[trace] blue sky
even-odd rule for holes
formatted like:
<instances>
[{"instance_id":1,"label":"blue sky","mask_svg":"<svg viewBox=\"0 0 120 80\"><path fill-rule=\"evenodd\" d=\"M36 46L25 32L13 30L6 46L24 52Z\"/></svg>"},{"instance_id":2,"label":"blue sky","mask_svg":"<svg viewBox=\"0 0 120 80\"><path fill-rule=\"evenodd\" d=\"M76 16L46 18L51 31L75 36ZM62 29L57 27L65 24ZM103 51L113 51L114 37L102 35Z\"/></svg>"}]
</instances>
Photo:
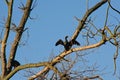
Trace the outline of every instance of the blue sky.
<instances>
[{"instance_id":1,"label":"blue sky","mask_svg":"<svg viewBox=\"0 0 120 80\"><path fill-rule=\"evenodd\" d=\"M59 54L63 48L62 46L55 47L55 42L59 39L64 39L64 38L67 34L69 37L70 38L73 34L76 28L77 28L78 22L74 17L75 16L81 19L83 16L86 10L86 0L37 0L36 6L34 10L32 11L31 16L32 17L36 19L30 20L30 18L26 25L29 29L28 28L28 33L26 32L25 32L21 41L27 44L24 46L21 45L18 49L17 53L16 58L21 64L38 62L45 61L47 61L52 52L55 55ZM108 43L106 43L106 44L98 48L96 48L94 52L89 55L88 55L85 57L89 60L89 64L91 64L98 63L96 64L100 65L100 69L106 67L106 74L103 76L102 74L102 78L105 80L116 80L116 79L113 75L113 69L114 71L113 64L113 56L115 49L115 47L113 47ZM105 3L101 8L94 12L90 17L95 20L94 22L97 27L100 27L104 25L105 15L107 6ZM0 3L0 10L2 10L2 14L0 14L0 27L4 26L2 23L6 22L3 20L6 18L7 14L7 8L5 2L1 0ZM120 18L120 14L119 16L116 12L113 12L113 10L110 10L108 25L117 24L118 24L118 22L113 16ZM21 11L16 7L13 8L18 10L14 10L13 18L12 21L18 25L19 24L20 16L21 14L22 16L22 11ZM16 80L16 78L22 78L19 80L26 80L26 77L23 77L24 72L22 71L21 71L15 75L11 80ZM120 6L119 5L120 1L119 0L113 1L115 0L110 0L114 3L112 5L119 10L120 10ZM81 36L81 34L80 34L77 39L81 44L81 46L84 46L85 45L85 41L84 40ZM95 4L101 0L90 0L89 3L89 8ZM17 6L21 4L18 2L22 1L25 2L25 0L15 0ZM13 38L14 33L12 33L10 40ZM9 42L8 52L9 52L9 48L11 44L11 42ZM117 62L118 60L118 65L120 60L120 59L118 56ZM29 38L27 35L29 34ZM28 40L27 41L27 42L24 41Z\"/></svg>"}]
</instances>

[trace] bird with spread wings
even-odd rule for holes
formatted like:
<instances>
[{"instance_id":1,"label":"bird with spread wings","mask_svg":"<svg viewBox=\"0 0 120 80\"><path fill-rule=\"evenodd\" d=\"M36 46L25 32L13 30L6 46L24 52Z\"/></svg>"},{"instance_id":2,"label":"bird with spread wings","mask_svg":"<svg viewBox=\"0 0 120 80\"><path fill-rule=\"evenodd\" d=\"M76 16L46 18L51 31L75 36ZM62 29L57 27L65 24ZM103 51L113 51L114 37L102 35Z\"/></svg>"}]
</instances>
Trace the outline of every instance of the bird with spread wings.
<instances>
[{"instance_id":1,"label":"bird with spread wings","mask_svg":"<svg viewBox=\"0 0 120 80\"><path fill-rule=\"evenodd\" d=\"M66 51L68 51L70 49L72 49L70 48L74 45L76 45L80 46L80 43L75 40L74 39L69 41L67 40L68 36L66 36L65 39L65 41L64 41L60 39L56 42L55 46L62 45L63 45Z\"/></svg>"}]
</instances>

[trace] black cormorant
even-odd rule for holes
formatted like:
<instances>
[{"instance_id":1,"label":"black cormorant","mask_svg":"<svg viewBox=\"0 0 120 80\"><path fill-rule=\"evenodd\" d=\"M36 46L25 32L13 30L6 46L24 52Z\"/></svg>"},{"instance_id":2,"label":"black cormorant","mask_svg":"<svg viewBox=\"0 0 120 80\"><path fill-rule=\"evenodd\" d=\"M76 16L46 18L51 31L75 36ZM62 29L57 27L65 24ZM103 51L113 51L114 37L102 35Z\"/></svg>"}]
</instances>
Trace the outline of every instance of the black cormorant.
<instances>
[{"instance_id":1,"label":"black cormorant","mask_svg":"<svg viewBox=\"0 0 120 80\"><path fill-rule=\"evenodd\" d=\"M66 51L68 51L72 46L73 45L80 45L80 43L75 40L74 39L69 41L67 40L68 36L65 37L65 42L60 39L56 42L55 46L59 45L63 45Z\"/></svg>"},{"instance_id":2,"label":"black cormorant","mask_svg":"<svg viewBox=\"0 0 120 80\"><path fill-rule=\"evenodd\" d=\"M17 60L13 60L12 62L12 66L15 68L18 66L20 66L20 64Z\"/></svg>"}]
</instances>

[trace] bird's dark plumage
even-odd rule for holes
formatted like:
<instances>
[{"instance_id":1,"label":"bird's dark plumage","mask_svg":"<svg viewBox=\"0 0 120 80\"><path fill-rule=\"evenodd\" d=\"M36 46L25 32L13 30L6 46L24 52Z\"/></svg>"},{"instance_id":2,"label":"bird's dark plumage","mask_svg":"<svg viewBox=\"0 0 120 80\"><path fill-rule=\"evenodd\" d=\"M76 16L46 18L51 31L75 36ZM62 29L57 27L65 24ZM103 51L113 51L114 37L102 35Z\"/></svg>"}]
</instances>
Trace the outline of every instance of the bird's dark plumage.
<instances>
[{"instance_id":1,"label":"bird's dark plumage","mask_svg":"<svg viewBox=\"0 0 120 80\"><path fill-rule=\"evenodd\" d=\"M64 45L64 42L60 39L56 42L55 46L60 45L58 44Z\"/></svg>"},{"instance_id":2,"label":"bird's dark plumage","mask_svg":"<svg viewBox=\"0 0 120 80\"><path fill-rule=\"evenodd\" d=\"M69 41L67 40L68 36L65 37L65 42L60 39L56 42L55 46L62 45L63 45L66 51L68 51L72 46L73 45L80 45L80 43L75 40L74 39Z\"/></svg>"},{"instance_id":3,"label":"bird's dark plumage","mask_svg":"<svg viewBox=\"0 0 120 80\"><path fill-rule=\"evenodd\" d=\"M17 60L13 60L12 62L12 66L15 68L18 66L20 66L20 64Z\"/></svg>"},{"instance_id":4,"label":"bird's dark plumage","mask_svg":"<svg viewBox=\"0 0 120 80\"><path fill-rule=\"evenodd\" d=\"M75 40L71 40L71 44L79 45L80 47L80 43Z\"/></svg>"}]
</instances>

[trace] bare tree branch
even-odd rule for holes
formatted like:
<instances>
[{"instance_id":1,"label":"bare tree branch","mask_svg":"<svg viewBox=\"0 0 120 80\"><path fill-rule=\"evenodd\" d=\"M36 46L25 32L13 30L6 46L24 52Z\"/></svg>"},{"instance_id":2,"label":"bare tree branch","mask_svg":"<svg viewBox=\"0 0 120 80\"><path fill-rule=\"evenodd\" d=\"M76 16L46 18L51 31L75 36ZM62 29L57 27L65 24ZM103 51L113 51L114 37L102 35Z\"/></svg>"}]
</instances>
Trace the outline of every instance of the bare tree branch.
<instances>
[{"instance_id":1,"label":"bare tree branch","mask_svg":"<svg viewBox=\"0 0 120 80\"><path fill-rule=\"evenodd\" d=\"M119 15L120 13L120 11L119 11L112 6L110 2L110 0L108 0L108 3L111 8L112 9L118 13Z\"/></svg>"},{"instance_id":2,"label":"bare tree branch","mask_svg":"<svg viewBox=\"0 0 120 80\"><path fill-rule=\"evenodd\" d=\"M108 1L106 0L102 0L102 1L96 4L96 5L89 9L88 10L83 17L81 21L79 21L79 25L78 26L71 39L76 39L80 32L83 28L86 21L90 14L96 10L105 3Z\"/></svg>"},{"instance_id":3,"label":"bare tree branch","mask_svg":"<svg viewBox=\"0 0 120 80\"><path fill-rule=\"evenodd\" d=\"M109 5L107 8L106 17L104 25L104 28L107 24L109 11Z\"/></svg>"},{"instance_id":4,"label":"bare tree branch","mask_svg":"<svg viewBox=\"0 0 120 80\"><path fill-rule=\"evenodd\" d=\"M82 30L85 23L85 22L90 14L100 7L105 3L108 1L106 0L102 0L102 1L98 3L86 12L86 13L81 21L79 21L79 24L71 39L76 39L79 34L80 31ZM89 49L93 48L98 47L106 42L104 39L103 40L96 44L94 44L89 46L79 47L81 48L70 49L70 50L66 52L66 51L61 53L61 54L54 59L52 61L53 66L63 58L67 55L73 52L78 51ZM32 80L36 78L40 75L42 74L46 74L50 69L47 67L46 67L41 71L37 73L37 74L30 77L29 79Z\"/></svg>"},{"instance_id":5,"label":"bare tree branch","mask_svg":"<svg viewBox=\"0 0 120 80\"><path fill-rule=\"evenodd\" d=\"M78 78L79 77L75 78L76 76L72 77L71 74L75 74L74 72L72 73L71 71L73 67L76 62L77 57L79 57L79 55L77 55L75 60L73 62L65 59L67 55L69 55L74 52L80 51L84 51L90 49L96 48L101 46L108 42L114 46L116 47L116 51L114 54L114 75L116 72L116 60L119 54L119 50L118 50L120 46L120 32L119 30L120 26L117 26L113 28L107 26L109 11L110 8L120 14L120 11L119 11L112 6L110 0L100 0L100 2L99 2L91 8L89 10L89 0L86 0L86 6L87 10L82 19L75 17L79 22L77 28L71 38L71 40L75 40L79 35L79 33L82 31L86 33L82 33L87 37L88 44L92 38L93 39L97 42L93 44L91 42L91 46L89 43L87 46L80 46L76 48L70 48L69 50L65 50L51 60L49 61L51 62L43 62L31 64L20 65L19 61L15 60L16 52L20 43L20 41L24 31L25 31L29 28L25 28L25 25L28 19L32 19L30 16L30 12L33 10L36 5L36 0L27 0L26 3L26 4L21 3L21 4L18 8L22 10L23 14L19 24L16 27L16 24L11 22L12 16L12 12L13 4L14 0L4 0L6 3L8 7L8 14L7 19L5 25L5 29L4 34L0 34L4 36L0 42L1 45L0 56L2 63L2 75L0 75L0 80L9 80L13 75L19 71L24 69L31 68L42 67L43 69L37 73L35 74L31 74L33 75L28 78L30 80L39 79L37 78L44 79L48 79L46 78L52 75L48 75L49 71L52 70L53 76L56 75L56 78L57 79L66 80L76 78L74 79L81 79L86 80L97 79L104 80L98 75L93 76L89 77L85 77L85 79L83 74L82 77ZM89 20L88 17L99 8L106 3L107 1L108 3L108 7L105 14L106 14L106 16L103 28L99 28L95 25L94 24L92 20L91 22L91 17ZM10 30L16 31L15 32L15 36L12 44L10 50L10 54L8 54L8 57L6 57L7 45L9 34L10 34ZM56 64L62 63L63 59L64 60L68 63L69 66L65 67L66 65L66 63L64 67L62 67L61 72L59 69L57 65ZM13 61L15 61L18 63L17 67L14 63L13 65ZM89 70L92 72L96 71L95 70L95 67L93 70ZM87 71L88 70L84 70L83 72ZM100 38L97 37L100 36ZM73 43L72 41L71 44ZM7 61L8 58L8 63ZM82 74L84 73L79 73ZM55 78L55 77L51 77L54 78ZM100 41L98 41L99 39ZM100 39L101 37L101 40ZM67 40L66 41L67 43Z\"/></svg>"},{"instance_id":6,"label":"bare tree branch","mask_svg":"<svg viewBox=\"0 0 120 80\"><path fill-rule=\"evenodd\" d=\"M90 80L93 79L91 80L95 79L104 80L99 76L97 75L95 76L84 78L84 80Z\"/></svg>"},{"instance_id":7,"label":"bare tree branch","mask_svg":"<svg viewBox=\"0 0 120 80\"><path fill-rule=\"evenodd\" d=\"M119 46L117 44L116 48L116 52L114 54L114 76L116 73L116 60L118 56L118 54Z\"/></svg>"},{"instance_id":8,"label":"bare tree branch","mask_svg":"<svg viewBox=\"0 0 120 80\"><path fill-rule=\"evenodd\" d=\"M18 29L19 29L17 33L16 34L13 44L12 44L9 58L7 66L8 73L11 72L12 66L11 67L12 63L13 59L14 60L17 48L19 44L22 34L23 33L26 22L29 16L31 11L31 7L33 0L27 0L26 6L26 10L25 8L24 13L21 20L19 26L18 24Z\"/></svg>"},{"instance_id":9,"label":"bare tree branch","mask_svg":"<svg viewBox=\"0 0 120 80\"><path fill-rule=\"evenodd\" d=\"M67 55L73 52L85 50L95 48L100 46L106 42L105 40L101 40L101 41L95 44L89 45L90 46L85 46L77 48L70 49L69 51L65 51L63 52L51 61L51 63L54 67L55 63L56 65L57 63L58 62ZM45 74L50 70L48 67L45 67L45 68L36 74L32 76L28 79L33 80L36 78L40 75Z\"/></svg>"},{"instance_id":10,"label":"bare tree branch","mask_svg":"<svg viewBox=\"0 0 120 80\"><path fill-rule=\"evenodd\" d=\"M22 65L17 67L13 70L6 76L4 80L8 80L9 79L17 72L24 69L31 68L39 67L44 66L48 66L49 68L50 63L48 62L42 62L38 63L34 63L32 64L33 63L29 64Z\"/></svg>"},{"instance_id":11,"label":"bare tree branch","mask_svg":"<svg viewBox=\"0 0 120 80\"><path fill-rule=\"evenodd\" d=\"M6 62L7 64L6 57L6 46L9 34L11 21L12 15L13 1L15 0L11 0L9 1L8 10L8 15L7 20L5 26L6 29L5 30L4 36L2 41L1 48L1 53L2 67L2 79L6 74L7 76L7 74L6 70L7 72L6 67ZM6 1L7 1L8 0L6 0Z\"/></svg>"}]
</instances>

